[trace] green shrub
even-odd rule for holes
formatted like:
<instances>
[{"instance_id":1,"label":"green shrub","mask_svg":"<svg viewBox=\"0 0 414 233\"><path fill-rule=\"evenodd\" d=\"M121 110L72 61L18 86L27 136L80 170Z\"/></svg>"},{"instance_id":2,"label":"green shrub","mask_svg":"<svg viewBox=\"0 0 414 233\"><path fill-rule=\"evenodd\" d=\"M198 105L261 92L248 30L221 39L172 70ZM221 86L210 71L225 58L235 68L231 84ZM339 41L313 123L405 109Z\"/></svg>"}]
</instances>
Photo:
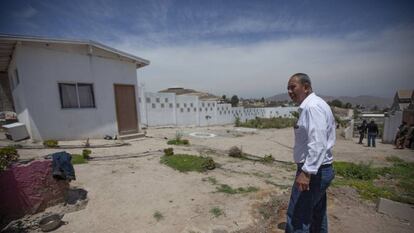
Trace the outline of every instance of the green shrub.
<instances>
[{"instance_id":1,"label":"green shrub","mask_svg":"<svg viewBox=\"0 0 414 233\"><path fill-rule=\"evenodd\" d=\"M208 170L212 170L216 168L216 164L213 159L214 158L209 157L205 157L204 161L202 166L203 166L204 169Z\"/></svg>"},{"instance_id":2,"label":"green shrub","mask_svg":"<svg viewBox=\"0 0 414 233\"><path fill-rule=\"evenodd\" d=\"M241 149L239 147L235 146L234 146L230 148L228 154L231 157L241 158L243 157L243 153Z\"/></svg>"},{"instance_id":3,"label":"green shrub","mask_svg":"<svg viewBox=\"0 0 414 233\"><path fill-rule=\"evenodd\" d=\"M216 218L222 215L223 215L224 211L218 207L212 207L214 208L210 209L210 213L214 215L215 218L216 216Z\"/></svg>"},{"instance_id":4,"label":"green shrub","mask_svg":"<svg viewBox=\"0 0 414 233\"><path fill-rule=\"evenodd\" d=\"M166 144L171 145L189 145L189 140L185 139L173 139L166 142L168 143Z\"/></svg>"},{"instance_id":5,"label":"green shrub","mask_svg":"<svg viewBox=\"0 0 414 233\"><path fill-rule=\"evenodd\" d=\"M280 117L276 118L275 117L271 118L261 118L257 117L254 119L250 120L246 120L246 122L240 124L241 127L256 128L277 128L277 129L281 128L285 128L294 126L296 119L294 118L284 118Z\"/></svg>"},{"instance_id":6,"label":"green shrub","mask_svg":"<svg viewBox=\"0 0 414 233\"><path fill-rule=\"evenodd\" d=\"M235 125L236 127L240 127L241 125L240 117L236 117L235 120Z\"/></svg>"},{"instance_id":7,"label":"green shrub","mask_svg":"<svg viewBox=\"0 0 414 233\"><path fill-rule=\"evenodd\" d=\"M203 172L207 170L214 169L215 165L215 163L213 159L209 157L204 157L192 155L182 154L177 154L175 155L165 156L161 157L161 158L160 162L172 168L181 172L185 172L194 171Z\"/></svg>"},{"instance_id":8,"label":"green shrub","mask_svg":"<svg viewBox=\"0 0 414 233\"><path fill-rule=\"evenodd\" d=\"M275 160L272 155L273 154L268 154L270 155L265 155L264 157L260 159L261 162L266 163L273 163Z\"/></svg>"},{"instance_id":9,"label":"green shrub","mask_svg":"<svg viewBox=\"0 0 414 233\"><path fill-rule=\"evenodd\" d=\"M90 155L92 152L92 151L88 149L84 149L82 150L82 154L85 160L86 158L87 160L90 159Z\"/></svg>"},{"instance_id":10,"label":"green shrub","mask_svg":"<svg viewBox=\"0 0 414 233\"><path fill-rule=\"evenodd\" d=\"M371 164L362 164L364 163L356 164L348 162L334 162L334 167L336 174L337 174L345 178L351 179L370 180L374 179L377 177L378 173L376 170L371 167Z\"/></svg>"},{"instance_id":11,"label":"green shrub","mask_svg":"<svg viewBox=\"0 0 414 233\"><path fill-rule=\"evenodd\" d=\"M166 156L170 156L174 155L174 153L173 148L168 148L164 149L164 155Z\"/></svg>"},{"instance_id":12,"label":"green shrub","mask_svg":"<svg viewBox=\"0 0 414 233\"><path fill-rule=\"evenodd\" d=\"M156 211L153 215L153 216L156 220L157 222L165 218L164 217L159 211Z\"/></svg>"},{"instance_id":13,"label":"green shrub","mask_svg":"<svg viewBox=\"0 0 414 233\"><path fill-rule=\"evenodd\" d=\"M77 154L71 154L72 157L71 162L73 165L78 164L84 164L88 162L84 157L83 155Z\"/></svg>"},{"instance_id":14,"label":"green shrub","mask_svg":"<svg viewBox=\"0 0 414 233\"><path fill-rule=\"evenodd\" d=\"M46 147L50 148L54 148L58 147L58 142L59 141L55 140L50 139L52 140L47 140L43 141L43 145Z\"/></svg>"},{"instance_id":15,"label":"green shrub","mask_svg":"<svg viewBox=\"0 0 414 233\"><path fill-rule=\"evenodd\" d=\"M18 153L15 147L9 146L0 149L0 172L7 168L11 163L17 161L19 157Z\"/></svg>"},{"instance_id":16,"label":"green shrub","mask_svg":"<svg viewBox=\"0 0 414 233\"><path fill-rule=\"evenodd\" d=\"M379 168L373 168L368 164L356 164L344 162L334 162L334 166L336 173L341 176L335 179L333 184L337 186L342 185L350 186L356 189L361 196L366 199L375 200L381 197L390 199L396 201L412 204L414 204L414 162L407 162L397 157L393 156L394 157L387 157L387 161L393 163L392 166ZM383 181L387 179L387 182L382 182L376 183L374 180L378 178Z\"/></svg>"}]
</instances>

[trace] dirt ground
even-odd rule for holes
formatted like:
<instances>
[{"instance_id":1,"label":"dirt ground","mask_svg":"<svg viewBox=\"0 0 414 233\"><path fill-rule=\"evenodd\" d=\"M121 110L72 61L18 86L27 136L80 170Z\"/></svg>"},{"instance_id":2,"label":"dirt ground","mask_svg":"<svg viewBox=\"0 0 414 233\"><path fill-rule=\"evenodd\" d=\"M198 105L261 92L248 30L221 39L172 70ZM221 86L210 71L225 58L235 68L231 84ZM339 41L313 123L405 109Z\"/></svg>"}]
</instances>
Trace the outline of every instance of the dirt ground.
<instances>
[{"instance_id":1,"label":"dirt ground","mask_svg":"<svg viewBox=\"0 0 414 233\"><path fill-rule=\"evenodd\" d=\"M88 193L88 203L85 208L75 212L67 213L63 219L67 223L55 231L64 233L81 232L109 232L176 233L284 232L277 229L276 225L284 220L284 206L289 197L290 187L293 181L294 172L293 165L286 163L292 161L293 133L291 129L273 129L257 130L253 132L240 130L231 126L216 126L200 128L174 128L148 129L146 138L128 141L130 146L103 148L93 148L91 156L95 158L87 164L75 165L77 180L71 183L72 187L85 189ZM376 204L361 200L353 189L344 187L329 189L329 226L331 232L413 232L411 224L374 211ZM334 159L338 161L363 162L371 162L375 165L387 165L385 158L389 156L397 156L408 161L414 161L414 152L410 150L394 150L392 146L378 142L376 148L365 147L338 137L334 151ZM211 156L220 166L213 170L203 173L180 173L160 163L161 150L168 147L166 141L175 137L177 131L190 141L191 146L173 146L175 153L181 153ZM261 157L270 154L278 161L270 164L232 158L225 153L232 146L239 146L248 154ZM217 187L221 184L226 184L234 188L253 186L259 188L257 192L241 194L229 194L217 192ZM22 158L39 158L45 155L63 149L19 149ZM195 132L204 134L211 133L216 137L209 138L195 137L188 135ZM215 207L222 210L222 215L215 217L211 211ZM80 153L82 149L68 149L69 153ZM154 216L156 212L162 216L157 220ZM278 203L271 208L271 203Z\"/></svg>"}]
</instances>

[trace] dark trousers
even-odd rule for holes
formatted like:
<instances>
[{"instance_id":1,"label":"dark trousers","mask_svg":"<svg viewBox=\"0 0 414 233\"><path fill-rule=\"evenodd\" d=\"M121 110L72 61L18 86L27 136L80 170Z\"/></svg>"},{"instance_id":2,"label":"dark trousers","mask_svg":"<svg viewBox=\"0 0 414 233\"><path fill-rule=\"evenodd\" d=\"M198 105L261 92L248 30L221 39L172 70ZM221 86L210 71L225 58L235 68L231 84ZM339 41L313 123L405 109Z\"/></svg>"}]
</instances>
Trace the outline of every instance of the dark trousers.
<instances>
[{"instance_id":1,"label":"dark trousers","mask_svg":"<svg viewBox=\"0 0 414 233\"><path fill-rule=\"evenodd\" d=\"M375 134L377 133L368 133L368 147L371 146L372 143L372 147L376 147L375 140L377 135Z\"/></svg>"},{"instance_id":2,"label":"dark trousers","mask_svg":"<svg viewBox=\"0 0 414 233\"><path fill-rule=\"evenodd\" d=\"M361 145L364 138L364 133L360 133L359 141L359 145L360 143Z\"/></svg>"},{"instance_id":3,"label":"dark trousers","mask_svg":"<svg viewBox=\"0 0 414 233\"><path fill-rule=\"evenodd\" d=\"M322 166L316 175L311 175L310 186L310 190L306 191L300 192L294 182L293 185L290 200L287 212L287 222L285 230L286 233L328 233L327 202L326 190L329 186L335 175L332 166ZM298 169L296 175L297 176L301 170L301 165L298 165Z\"/></svg>"}]
</instances>

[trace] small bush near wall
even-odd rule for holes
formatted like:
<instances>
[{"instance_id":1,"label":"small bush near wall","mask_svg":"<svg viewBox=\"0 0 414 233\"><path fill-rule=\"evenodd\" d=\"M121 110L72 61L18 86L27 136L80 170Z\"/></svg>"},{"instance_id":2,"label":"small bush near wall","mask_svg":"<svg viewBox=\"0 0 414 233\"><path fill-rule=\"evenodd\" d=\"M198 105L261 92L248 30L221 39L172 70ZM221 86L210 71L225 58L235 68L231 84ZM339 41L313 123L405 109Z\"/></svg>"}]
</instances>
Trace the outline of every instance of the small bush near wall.
<instances>
[{"instance_id":1,"label":"small bush near wall","mask_svg":"<svg viewBox=\"0 0 414 233\"><path fill-rule=\"evenodd\" d=\"M181 140L174 139L172 140L170 140L166 143L169 145L189 145L189 140L185 139L179 139Z\"/></svg>"},{"instance_id":2,"label":"small bush near wall","mask_svg":"<svg viewBox=\"0 0 414 233\"><path fill-rule=\"evenodd\" d=\"M89 158L90 160L90 155L92 152L92 151L88 149L84 149L83 148L82 153L83 158L88 160Z\"/></svg>"},{"instance_id":3,"label":"small bush near wall","mask_svg":"<svg viewBox=\"0 0 414 233\"><path fill-rule=\"evenodd\" d=\"M58 147L58 142L59 141L55 140L50 139L52 140L47 140L43 141L43 145L46 147L50 148L54 148Z\"/></svg>"},{"instance_id":4,"label":"small bush near wall","mask_svg":"<svg viewBox=\"0 0 414 233\"><path fill-rule=\"evenodd\" d=\"M236 127L240 127L241 126L241 122L239 117L236 117L235 120L235 125Z\"/></svg>"},{"instance_id":5,"label":"small bush near wall","mask_svg":"<svg viewBox=\"0 0 414 233\"><path fill-rule=\"evenodd\" d=\"M263 118L255 117L257 118L251 120L247 120L246 122L240 124L241 127L256 128L275 128L279 129L282 128L293 127L297 119L293 118L280 118L282 117L276 118Z\"/></svg>"},{"instance_id":6,"label":"small bush near wall","mask_svg":"<svg viewBox=\"0 0 414 233\"><path fill-rule=\"evenodd\" d=\"M19 157L16 148L9 146L8 147L2 148L0 150L0 172L7 168L11 163L17 161Z\"/></svg>"},{"instance_id":7,"label":"small bush near wall","mask_svg":"<svg viewBox=\"0 0 414 233\"><path fill-rule=\"evenodd\" d=\"M242 158L243 156L243 154L242 149L238 148L240 147L234 146L229 149L229 153L228 153L230 157Z\"/></svg>"}]
</instances>

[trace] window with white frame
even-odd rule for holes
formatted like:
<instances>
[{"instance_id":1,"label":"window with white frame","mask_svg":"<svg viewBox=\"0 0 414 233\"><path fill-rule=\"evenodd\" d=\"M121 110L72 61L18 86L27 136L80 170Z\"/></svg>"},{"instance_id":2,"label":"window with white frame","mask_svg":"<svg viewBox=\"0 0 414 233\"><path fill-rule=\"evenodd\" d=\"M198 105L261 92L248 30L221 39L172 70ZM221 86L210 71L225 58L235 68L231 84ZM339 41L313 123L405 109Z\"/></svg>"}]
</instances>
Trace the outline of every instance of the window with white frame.
<instances>
[{"instance_id":1,"label":"window with white frame","mask_svg":"<svg viewBox=\"0 0 414 233\"><path fill-rule=\"evenodd\" d=\"M59 89L61 105L62 108L95 108L95 102L93 88L93 84L83 83L59 83Z\"/></svg>"}]
</instances>

